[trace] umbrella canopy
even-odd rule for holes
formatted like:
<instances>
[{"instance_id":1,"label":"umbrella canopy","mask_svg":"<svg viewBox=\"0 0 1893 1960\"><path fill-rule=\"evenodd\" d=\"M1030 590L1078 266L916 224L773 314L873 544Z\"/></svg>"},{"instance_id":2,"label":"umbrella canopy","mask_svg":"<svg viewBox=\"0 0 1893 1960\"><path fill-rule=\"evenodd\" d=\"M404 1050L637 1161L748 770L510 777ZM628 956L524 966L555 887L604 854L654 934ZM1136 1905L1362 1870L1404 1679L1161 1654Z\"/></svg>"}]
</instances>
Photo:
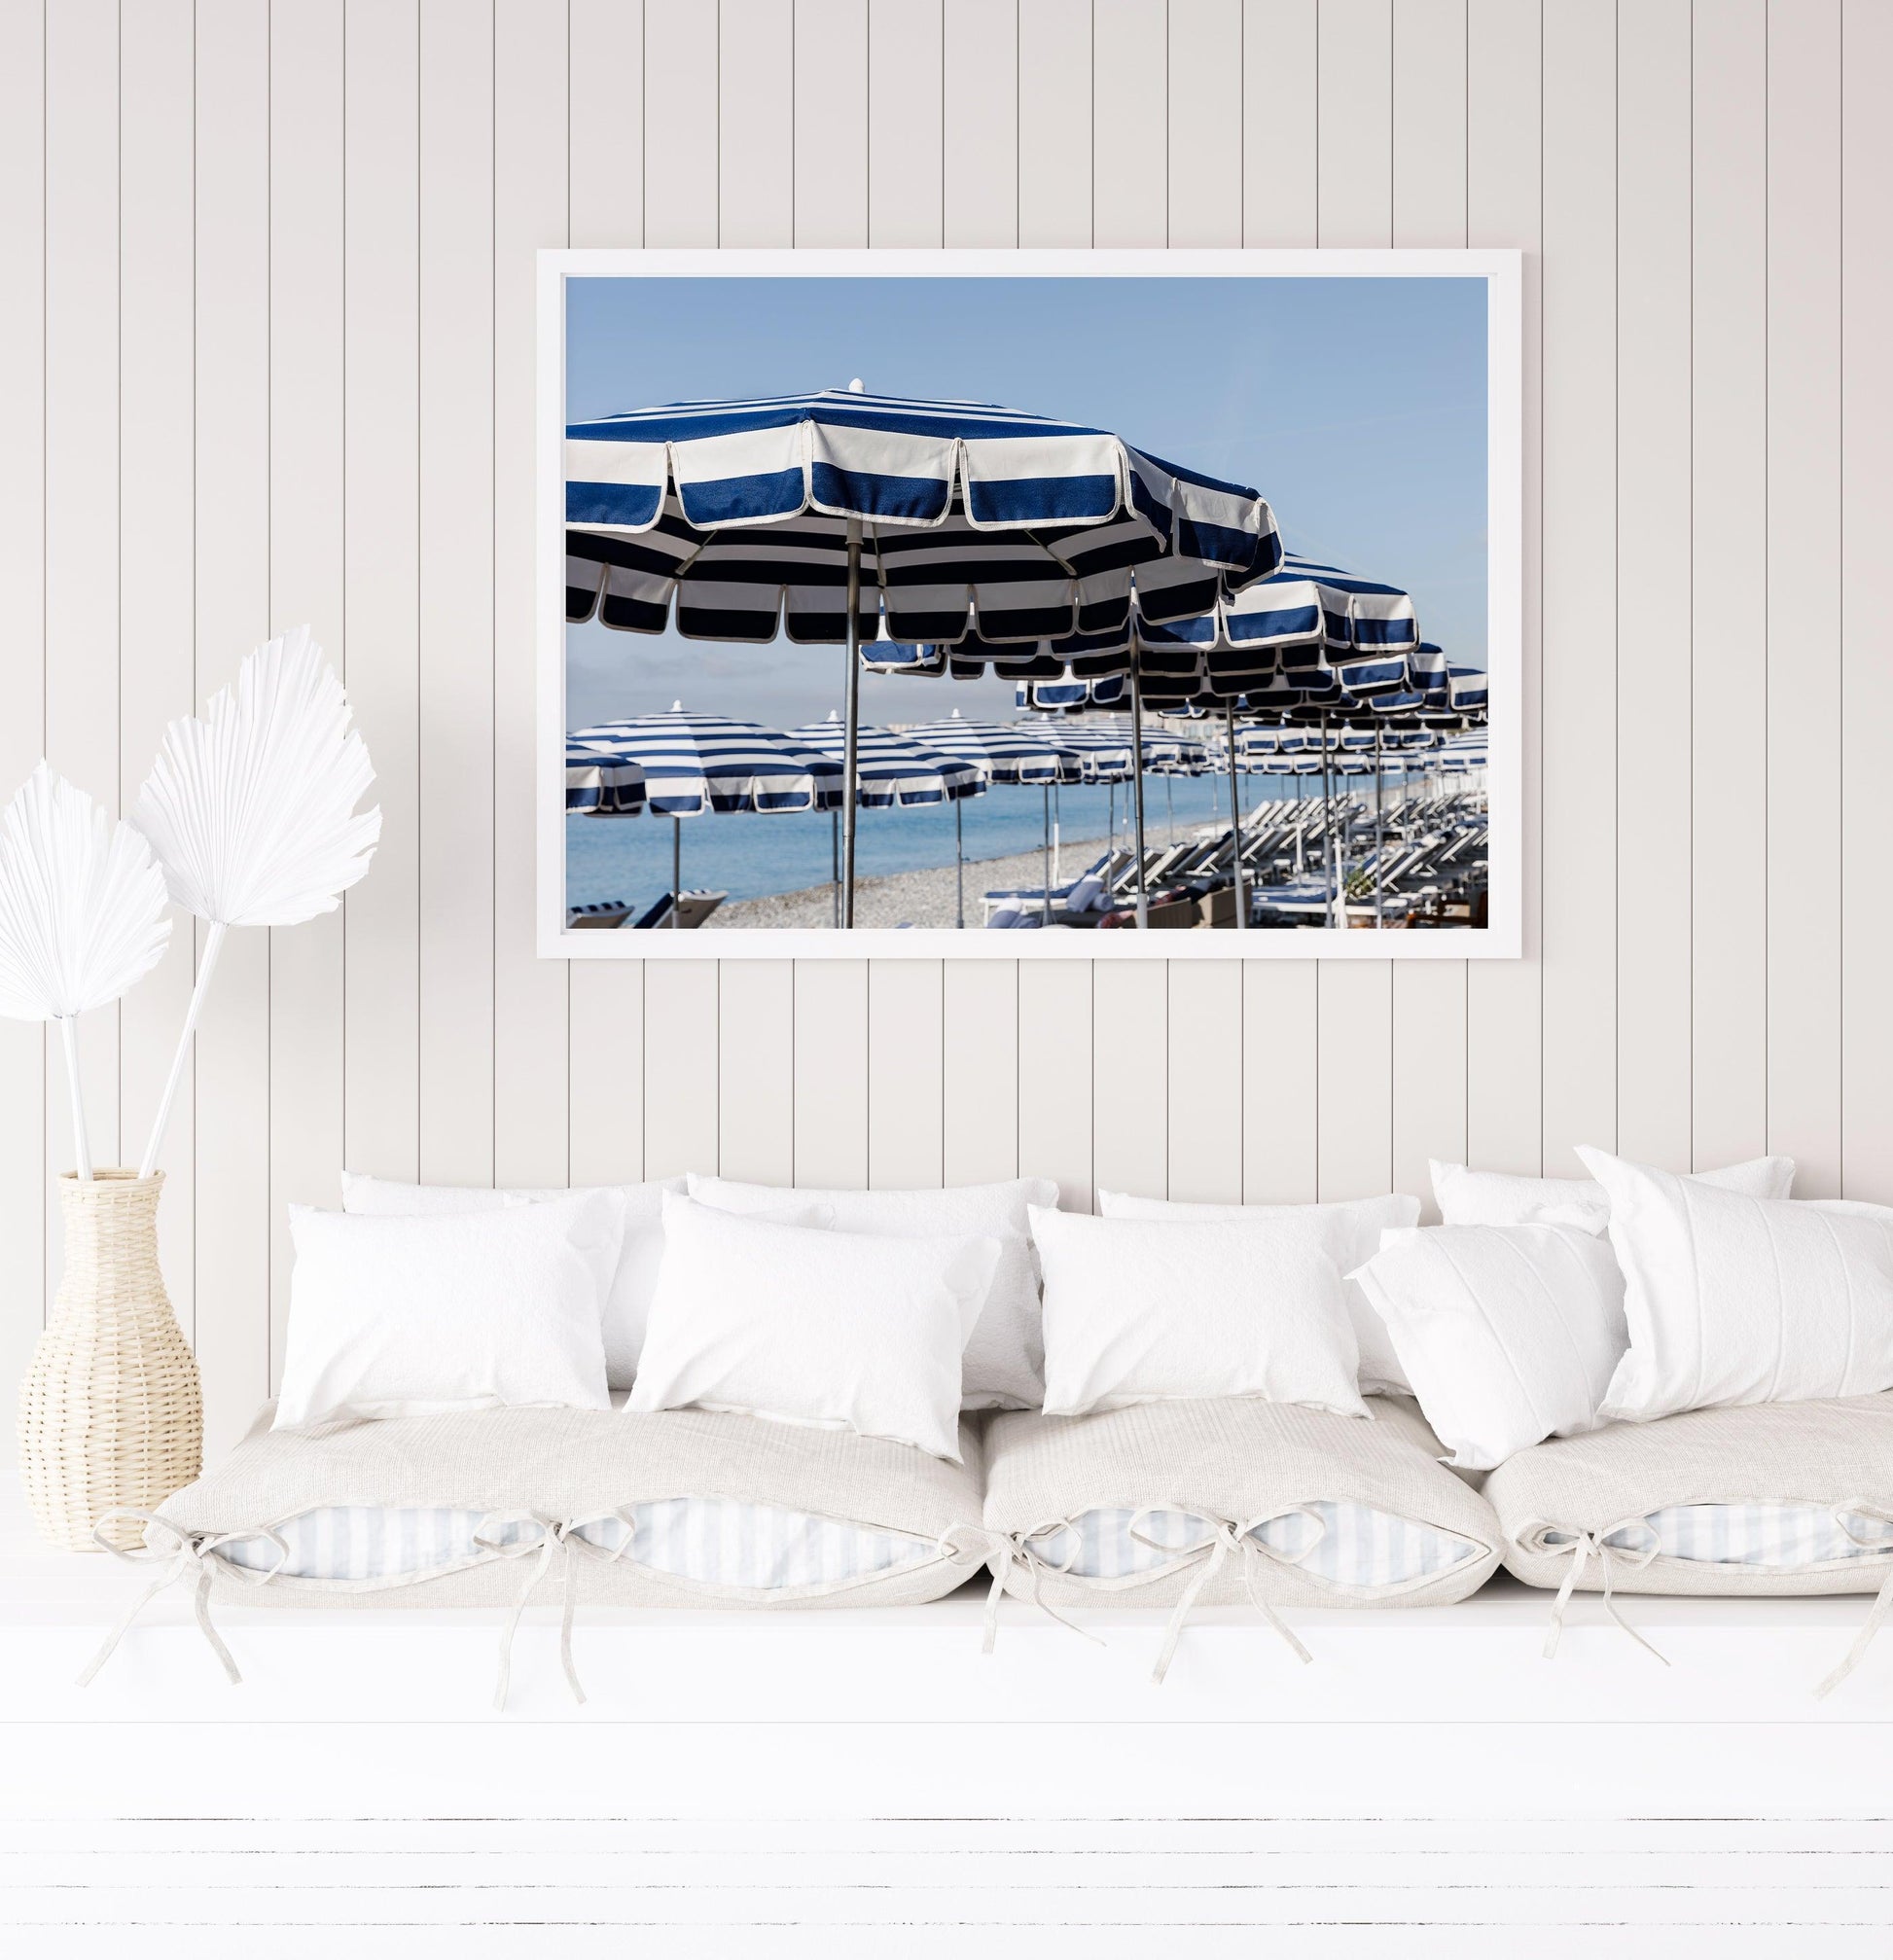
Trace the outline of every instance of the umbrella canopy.
<instances>
[{"instance_id":1,"label":"umbrella canopy","mask_svg":"<svg viewBox=\"0 0 1893 1960\"><path fill-rule=\"evenodd\" d=\"M946 720L915 726L905 731L908 738L977 768L986 781L1043 786L1074 783L1084 779L1084 758L1081 749L1065 740L1063 730L1043 732L1029 724L986 724L963 720L956 714Z\"/></svg>"},{"instance_id":2,"label":"umbrella canopy","mask_svg":"<svg viewBox=\"0 0 1893 1960\"><path fill-rule=\"evenodd\" d=\"M1162 463L1105 431L990 405L883 397L855 389L766 399L678 404L569 425L566 434L567 619L658 632L672 621L685 637L840 644L850 636L845 594L851 531L859 547L858 633L875 639L882 612L894 641L958 643L974 631L998 642L1124 628L1134 586L1146 618L1187 619L1274 569L1281 557L1272 513L1258 492Z\"/></svg>"},{"instance_id":3,"label":"umbrella canopy","mask_svg":"<svg viewBox=\"0 0 1893 1960\"><path fill-rule=\"evenodd\" d=\"M644 771L637 762L568 740L566 756L565 805L567 813L596 816L634 815L645 803Z\"/></svg>"},{"instance_id":4,"label":"umbrella canopy","mask_svg":"<svg viewBox=\"0 0 1893 1960\"><path fill-rule=\"evenodd\" d=\"M862 808L930 806L982 793L986 782L973 764L947 756L908 734L885 729L862 728L857 731L858 797ZM795 740L839 764L845 746L845 726L833 713L827 721L801 726L790 732Z\"/></svg>"},{"instance_id":5,"label":"umbrella canopy","mask_svg":"<svg viewBox=\"0 0 1893 1960\"><path fill-rule=\"evenodd\" d=\"M567 747L639 765L651 813L679 818L713 812L788 813L837 808L841 799L841 766L781 731L722 716L685 712L679 702L671 711L598 725L572 732Z\"/></svg>"}]
</instances>

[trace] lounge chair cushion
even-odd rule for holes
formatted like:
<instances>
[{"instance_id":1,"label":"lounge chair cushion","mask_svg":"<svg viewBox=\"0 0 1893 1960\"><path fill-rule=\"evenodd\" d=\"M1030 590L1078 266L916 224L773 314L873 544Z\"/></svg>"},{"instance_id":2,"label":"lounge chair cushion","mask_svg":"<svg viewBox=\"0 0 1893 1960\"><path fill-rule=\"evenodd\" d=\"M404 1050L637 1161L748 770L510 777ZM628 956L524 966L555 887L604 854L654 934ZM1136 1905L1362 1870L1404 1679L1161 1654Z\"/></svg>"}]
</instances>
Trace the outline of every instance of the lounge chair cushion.
<instances>
[{"instance_id":1,"label":"lounge chair cushion","mask_svg":"<svg viewBox=\"0 0 1893 1960\"><path fill-rule=\"evenodd\" d=\"M1483 1490L1499 1520L1506 1568L1529 1586L1557 1588L1573 1575L1581 1589L1673 1594L1804 1594L1875 1591L1893 1569L1893 1393L1853 1399L1763 1404L1691 1411L1645 1423L1618 1422L1589 1434L1542 1443L1510 1458L1485 1479Z\"/></svg>"},{"instance_id":2,"label":"lounge chair cushion","mask_svg":"<svg viewBox=\"0 0 1893 1960\"><path fill-rule=\"evenodd\" d=\"M900 1444L744 1415L684 1410L642 1415L622 1410L511 1409L272 1431L268 1407L246 1439L215 1470L164 1502L158 1515L179 1533L225 1542L206 1548L217 1592L262 1603L510 1605L518 1601L534 1558L569 1562L576 1600L626 1606L912 1603L940 1596L960 1585L982 1562L979 1438L963 1429L959 1465Z\"/></svg>"},{"instance_id":3,"label":"lounge chair cushion","mask_svg":"<svg viewBox=\"0 0 1893 1960\"><path fill-rule=\"evenodd\" d=\"M1243 1400L1150 1403L1075 1418L1019 1412L992 1417L986 1438L985 1522L1029 1568L1040 1598L1051 1604L1172 1605L1200 1575L1219 1538L1253 1541L1256 1548L1222 1558L1197 1596L1206 1603L1236 1603L1248 1596L1244 1571L1269 1604L1350 1606L1443 1603L1468 1596L1498 1562L1498 1525L1482 1495L1437 1461L1441 1446L1411 1400L1373 1396L1370 1422L1295 1406Z\"/></svg>"}]
</instances>

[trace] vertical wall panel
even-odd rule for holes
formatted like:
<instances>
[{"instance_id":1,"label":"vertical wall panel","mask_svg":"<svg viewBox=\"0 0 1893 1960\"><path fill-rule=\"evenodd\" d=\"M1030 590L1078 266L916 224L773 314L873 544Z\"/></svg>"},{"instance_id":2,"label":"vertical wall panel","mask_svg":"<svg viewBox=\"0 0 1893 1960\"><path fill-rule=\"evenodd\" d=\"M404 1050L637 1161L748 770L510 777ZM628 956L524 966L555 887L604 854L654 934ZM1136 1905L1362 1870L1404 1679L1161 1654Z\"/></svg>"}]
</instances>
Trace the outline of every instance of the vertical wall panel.
<instances>
[{"instance_id":1,"label":"vertical wall panel","mask_svg":"<svg viewBox=\"0 0 1893 1960\"><path fill-rule=\"evenodd\" d=\"M858 1189L868 1185L869 1095L868 1060L869 962L854 960L796 961L794 969L794 1076L795 1175L797 1183L831 1189Z\"/></svg>"},{"instance_id":2,"label":"vertical wall panel","mask_svg":"<svg viewBox=\"0 0 1893 1960\"><path fill-rule=\"evenodd\" d=\"M1243 27L1241 0L1198 0L1197 5L1169 9L1166 86L1167 185L1167 242L1174 247L1223 247L1242 243L1243 162L1242 68Z\"/></svg>"},{"instance_id":3,"label":"vertical wall panel","mask_svg":"<svg viewBox=\"0 0 1893 1960\"><path fill-rule=\"evenodd\" d=\"M1314 241L1317 206L1317 0L1244 0L1242 28L1243 122L1243 244L1252 247L1311 245Z\"/></svg>"},{"instance_id":4,"label":"vertical wall panel","mask_svg":"<svg viewBox=\"0 0 1893 1960\"><path fill-rule=\"evenodd\" d=\"M1691 1167L1691 915L1682 895L1691 837L1691 563L1672 541L1689 535L1691 480L1691 144L1689 123L1674 111L1691 88L1691 0L1649 0L1620 13L1618 57L1618 260L1620 334L1617 405L1618 893L1618 1144L1629 1156L1678 1171Z\"/></svg>"},{"instance_id":5,"label":"vertical wall panel","mask_svg":"<svg viewBox=\"0 0 1893 1960\"><path fill-rule=\"evenodd\" d=\"M0 181L10 188L0 201L0 261L11 269L0 285L0 643L13 651L0 664L0 792L10 795L40 759L45 742L45 31L42 6L0 8ZM0 1241L9 1249L0 1281L0 1379L10 1388L24 1368L42 1324L46 1293L47 1174L45 1035L41 1025L0 1018Z\"/></svg>"},{"instance_id":6,"label":"vertical wall panel","mask_svg":"<svg viewBox=\"0 0 1893 1960\"><path fill-rule=\"evenodd\" d=\"M344 636L343 15L341 0L271 0L269 86L269 584L272 625L281 629L307 623L344 677L348 659ZM269 934L269 1175L271 1386L280 1378L292 1254L285 1211L286 1203L334 1205L343 1152L343 912L339 910Z\"/></svg>"},{"instance_id":7,"label":"vertical wall panel","mask_svg":"<svg viewBox=\"0 0 1893 1960\"><path fill-rule=\"evenodd\" d=\"M1691 371L1692 815L1690 881L1692 942L1691 1123L1694 1165L1707 1168L1759 1156L1767 1148L1767 624L1754 522L1767 473L1767 0L1728 0L1694 12ZM1659 877L1653 888L1673 900L1673 891Z\"/></svg>"},{"instance_id":8,"label":"vertical wall panel","mask_svg":"<svg viewBox=\"0 0 1893 1960\"><path fill-rule=\"evenodd\" d=\"M1766 476L1768 655L1768 1147L1797 1158L1797 1194L1808 1196L1837 1193L1840 1174L1840 952L1841 890L1840 503L1839 0L1769 0L1768 118L1768 455Z\"/></svg>"},{"instance_id":9,"label":"vertical wall panel","mask_svg":"<svg viewBox=\"0 0 1893 1960\"><path fill-rule=\"evenodd\" d=\"M1168 1094L1165 1069L1161 1060L1170 1035L1169 962L1154 958L1100 963L1093 969L1089 990L1092 1076L1089 1105L1095 1124L1090 1157L1096 1187L1153 1197L1165 1197L1168 1186ZM1021 966L1021 1041L1035 1048L1049 1039L1054 1054L1062 1051L1062 1043L1043 1028L1044 997L1028 983L1032 965ZM1036 1091L1039 1076L1022 1057L1021 1081ZM1075 1016L1075 1003L1059 998L1056 1013ZM1029 1153L1022 1153L1027 1175L1041 1169Z\"/></svg>"},{"instance_id":10,"label":"vertical wall panel","mask_svg":"<svg viewBox=\"0 0 1893 1960\"><path fill-rule=\"evenodd\" d=\"M418 1177L420 1125L419 786L419 29L417 0L348 0L345 20L343 536L348 697L377 773L374 796L383 813L380 839L371 872L344 900L344 1152L349 1167L392 1178Z\"/></svg>"},{"instance_id":11,"label":"vertical wall panel","mask_svg":"<svg viewBox=\"0 0 1893 1960\"><path fill-rule=\"evenodd\" d=\"M636 246L642 242L644 211L644 20L641 0L570 0L568 199L570 242L575 246ZM643 1112L644 972L641 962L575 961L569 966L570 1160L574 1183L633 1181L643 1174Z\"/></svg>"},{"instance_id":12,"label":"vertical wall panel","mask_svg":"<svg viewBox=\"0 0 1893 1960\"><path fill-rule=\"evenodd\" d=\"M868 0L796 0L793 79L796 125L794 145L795 242L803 246L860 246L868 243Z\"/></svg>"},{"instance_id":13,"label":"vertical wall panel","mask_svg":"<svg viewBox=\"0 0 1893 1960\"><path fill-rule=\"evenodd\" d=\"M868 142L869 242L877 247L937 246L942 242L944 219L943 126L945 0L869 0Z\"/></svg>"},{"instance_id":14,"label":"vertical wall panel","mask_svg":"<svg viewBox=\"0 0 1893 1960\"><path fill-rule=\"evenodd\" d=\"M1028 247L1084 247L1092 243L1091 0L1038 0L1020 13L1018 23L1019 151L1018 202L1020 245Z\"/></svg>"},{"instance_id":15,"label":"vertical wall panel","mask_svg":"<svg viewBox=\"0 0 1893 1960\"><path fill-rule=\"evenodd\" d=\"M1539 1172L1543 1148L1541 1078L1542 630L1540 588L1543 519L1542 265L1537 253L1542 216L1542 63L1539 10L1501 0L1468 0L1467 241L1523 248L1523 322L1522 687L1521 691L1523 958L1514 962L1470 962L1467 980L1467 1152L1470 1162L1525 1175Z\"/></svg>"},{"instance_id":16,"label":"vertical wall panel","mask_svg":"<svg viewBox=\"0 0 1893 1960\"><path fill-rule=\"evenodd\" d=\"M1018 963L1018 1158L1020 1174L1053 1178L1059 1183L1063 1208L1088 1211L1092 1205L1093 1101L1092 991L1094 979L1112 971L1128 972L1131 968L1097 965L1083 960L1042 959ZM1114 1099L1110 1136L1119 1135Z\"/></svg>"},{"instance_id":17,"label":"vertical wall panel","mask_svg":"<svg viewBox=\"0 0 1893 1960\"><path fill-rule=\"evenodd\" d=\"M994 1181L1020 1175L1018 1149L1018 965L1016 961L981 960L945 961L943 977L943 1181L949 1185Z\"/></svg>"},{"instance_id":18,"label":"vertical wall panel","mask_svg":"<svg viewBox=\"0 0 1893 1960\"><path fill-rule=\"evenodd\" d=\"M1324 0L1319 20L1317 97L1319 118L1318 241L1321 245L1383 246L1392 242L1392 0ZM1391 970L1385 962L1322 962L1318 976L1317 1077L1321 1110L1318 1149L1319 1193L1324 1200L1382 1193L1390 1188L1393 1168L1393 991Z\"/></svg>"},{"instance_id":19,"label":"vertical wall panel","mask_svg":"<svg viewBox=\"0 0 1893 1960\"><path fill-rule=\"evenodd\" d=\"M944 89L944 227L946 245L1008 247L1018 244L1018 0L945 0Z\"/></svg>"},{"instance_id":20,"label":"vertical wall panel","mask_svg":"<svg viewBox=\"0 0 1893 1960\"><path fill-rule=\"evenodd\" d=\"M200 699L233 680L243 655L270 632L269 549L268 15L238 0L199 0L196 9L196 696ZM230 934L196 1040L196 1341L204 1394L207 1447L214 1451L241 1433L268 1388L269 1360L269 934L259 928Z\"/></svg>"},{"instance_id":21,"label":"vertical wall panel","mask_svg":"<svg viewBox=\"0 0 1893 1960\"><path fill-rule=\"evenodd\" d=\"M1244 1049L1242 961L1169 961L1167 1075L1168 1079L1167 1194L1175 1199L1236 1204L1244 1199L1242 1060Z\"/></svg>"},{"instance_id":22,"label":"vertical wall panel","mask_svg":"<svg viewBox=\"0 0 1893 1960\"><path fill-rule=\"evenodd\" d=\"M1544 14L1544 1170L1553 1175L1578 1175L1571 1145L1616 1143L1616 10L1602 0L1577 0Z\"/></svg>"},{"instance_id":23,"label":"vertical wall panel","mask_svg":"<svg viewBox=\"0 0 1893 1960\"><path fill-rule=\"evenodd\" d=\"M536 379L536 251L567 243L566 0L507 0L495 16L493 278L494 552L494 1172L501 1185L555 1186L568 1181L568 964L537 959L534 934L536 649L534 530Z\"/></svg>"},{"instance_id":24,"label":"vertical wall panel","mask_svg":"<svg viewBox=\"0 0 1893 1960\"><path fill-rule=\"evenodd\" d=\"M191 0L159 0L120 12L122 65L137 82L120 96L120 301L127 323L120 347L120 474L122 509L135 515L120 530L120 633L136 655L120 662L120 807L130 811L170 720L195 711L193 517L194 457L194 25ZM120 1007L122 1138L126 1155L142 1155L187 1010L193 980L195 937L187 918L174 913L170 944L160 966L126 994ZM175 1098L160 1165L167 1180L159 1211L160 1259L168 1294L188 1336L194 1325L196 1148L193 1081L188 1070Z\"/></svg>"},{"instance_id":25,"label":"vertical wall panel","mask_svg":"<svg viewBox=\"0 0 1893 1960\"><path fill-rule=\"evenodd\" d=\"M869 963L868 992L869 1185L898 1188L923 1188L944 1183L944 1012L942 960L874 960Z\"/></svg>"},{"instance_id":26,"label":"vertical wall panel","mask_svg":"<svg viewBox=\"0 0 1893 1960\"><path fill-rule=\"evenodd\" d=\"M1467 242L1468 89L1468 24L1465 0L1399 0L1394 13L1393 93L1393 242L1399 246L1461 247ZM1392 1176L1395 1188L1423 1194L1429 1189L1428 1158L1463 1161L1467 1156L1467 962L1426 960L1394 965L1390 971L1393 1054Z\"/></svg>"},{"instance_id":27,"label":"vertical wall panel","mask_svg":"<svg viewBox=\"0 0 1893 1960\"><path fill-rule=\"evenodd\" d=\"M704 246L716 242L719 133L718 95L718 10L697 0L645 0L643 29L644 243L653 247Z\"/></svg>"},{"instance_id":28,"label":"vertical wall panel","mask_svg":"<svg viewBox=\"0 0 1893 1960\"><path fill-rule=\"evenodd\" d=\"M718 1130L716 1163L695 1166L741 1180L789 1186L795 1179L794 969L791 961L747 959L723 962L717 966L716 1004Z\"/></svg>"},{"instance_id":29,"label":"vertical wall panel","mask_svg":"<svg viewBox=\"0 0 1893 1960\"><path fill-rule=\"evenodd\" d=\"M421 1177L428 1182L489 1184L494 1176L494 701L493 191L493 0L422 0L420 22L420 956Z\"/></svg>"},{"instance_id":30,"label":"vertical wall panel","mask_svg":"<svg viewBox=\"0 0 1893 1960\"><path fill-rule=\"evenodd\" d=\"M57 651L44 674L44 746L54 767L115 815L119 813L119 437L120 382L118 10L114 0L72 0L46 15L45 390L46 404L44 601L46 645ZM79 1017L77 1041L90 1154L97 1166L119 1163L119 1010L115 1003ZM64 1061L56 1036L46 1043L48 1162L55 1173L76 1165ZM48 1185L51 1281L56 1285L60 1246L56 1186Z\"/></svg>"},{"instance_id":31,"label":"vertical wall panel","mask_svg":"<svg viewBox=\"0 0 1893 1960\"><path fill-rule=\"evenodd\" d=\"M678 959L652 962L645 969L643 1083L645 1101L643 1140L644 1177L656 1179L691 1171L715 1172L719 1159L720 1105L717 964L711 959Z\"/></svg>"},{"instance_id":32,"label":"vertical wall panel","mask_svg":"<svg viewBox=\"0 0 1893 1960\"><path fill-rule=\"evenodd\" d=\"M1884 353L1893 343L1893 208L1885 190L1893 180L1893 123L1885 113L1886 77L1893 74L1893 12L1865 0L1846 0L1842 17L1842 250L1846 268L1841 325L1842 515L1841 518L1842 892L1857 892L1893 830L1893 775L1880 761L1884 734L1893 725L1893 664L1878 622L1885 541L1893 535L1893 493L1884 460L1893 449L1893 381ZM1882 1006L1893 956L1886 908L1847 904L1842 916L1842 1166L1846 1194L1881 1203L1893 1202L1893 1038Z\"/></svg>"},{"instance_id":33,"label":"vertical wall panel","mask_svg":"<svg viewBox=\"0 0 1893 1960\"><path fill-rule=\"evenodd\" d=\"M1168 159L1170 154L1167 8L1145 0L1092 0L1092 242L1098 246L1162 246L1168 243Z\"/></svg>"},{"instance_id":34,"label":"vertical wall panel","mask_svg":"<svg viewBox=\"0 0 1893 1960\"><path fill-rule=\"evenodd\" d=\"M785 78L798 78L798 14L793 0L720 0L718 85L719 150L717 241L727 247L785 246L795 243L797 200L802 171L799 139L800 88L785 85Z\"/></svg>"}]
</instances>

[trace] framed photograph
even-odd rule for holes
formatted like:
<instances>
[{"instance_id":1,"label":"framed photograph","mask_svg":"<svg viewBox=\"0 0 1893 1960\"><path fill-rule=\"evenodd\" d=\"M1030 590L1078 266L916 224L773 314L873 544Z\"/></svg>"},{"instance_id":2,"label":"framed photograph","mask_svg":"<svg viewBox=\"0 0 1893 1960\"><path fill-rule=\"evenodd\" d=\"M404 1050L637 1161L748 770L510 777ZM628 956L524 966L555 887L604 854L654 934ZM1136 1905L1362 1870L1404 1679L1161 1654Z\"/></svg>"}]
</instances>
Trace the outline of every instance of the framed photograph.
<instances>
[{"instance_id":1,"label":"framed photograph","mask_svg":"<svg viewBox=\"0 0 1893 1960\"><path fill-rule=\"evenodd\" d=\"M1516 957L1520 949L1520 255L1511 251L552 251L539 254L537 944L542 956Z\"/></svg>"}]
</instances>

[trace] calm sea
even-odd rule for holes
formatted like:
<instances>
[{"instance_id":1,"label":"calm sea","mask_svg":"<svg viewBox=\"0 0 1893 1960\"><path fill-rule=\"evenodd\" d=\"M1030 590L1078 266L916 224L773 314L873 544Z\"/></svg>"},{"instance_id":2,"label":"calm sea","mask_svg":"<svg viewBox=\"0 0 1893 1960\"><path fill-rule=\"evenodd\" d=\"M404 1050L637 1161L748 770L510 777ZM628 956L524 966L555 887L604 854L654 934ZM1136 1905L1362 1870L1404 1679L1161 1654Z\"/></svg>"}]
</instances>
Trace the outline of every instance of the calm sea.
<instances>
[{"instance_id":1,"label":"calm sea","mask_svg":"<svg viewBox=\"0 0 1893 1960\"><path fill-rule=\"evenodd\" d=\"M806 889L830 881L834 827L828 814L713 814L681 821L682 885L725 891L735 900ZM567 893L570 904L623 901L641 910L670 886L673 824L644 815L628 819L567 819ZM857 837L857 872L864 876L954 865L953 808L862 810ZM968 862L1004 857L1041 847L1044 819L1043 792L1036 788L1000 785L960 805ZM1146 837L1154 846L1205 822L1228 819L1227 778L1149 778L1146 793ZM1106 838L1114 817L1121 835L1127 835L1130 821L1125 793L1103 786L1072 786L1054 792L1061 837L1068 845ZM1260 777L1244 779L1242 807L1297 792L1294 780ZM1090 859L1066 848L1060 866L1069 876Z\"/></svg>"}]
</instances>

